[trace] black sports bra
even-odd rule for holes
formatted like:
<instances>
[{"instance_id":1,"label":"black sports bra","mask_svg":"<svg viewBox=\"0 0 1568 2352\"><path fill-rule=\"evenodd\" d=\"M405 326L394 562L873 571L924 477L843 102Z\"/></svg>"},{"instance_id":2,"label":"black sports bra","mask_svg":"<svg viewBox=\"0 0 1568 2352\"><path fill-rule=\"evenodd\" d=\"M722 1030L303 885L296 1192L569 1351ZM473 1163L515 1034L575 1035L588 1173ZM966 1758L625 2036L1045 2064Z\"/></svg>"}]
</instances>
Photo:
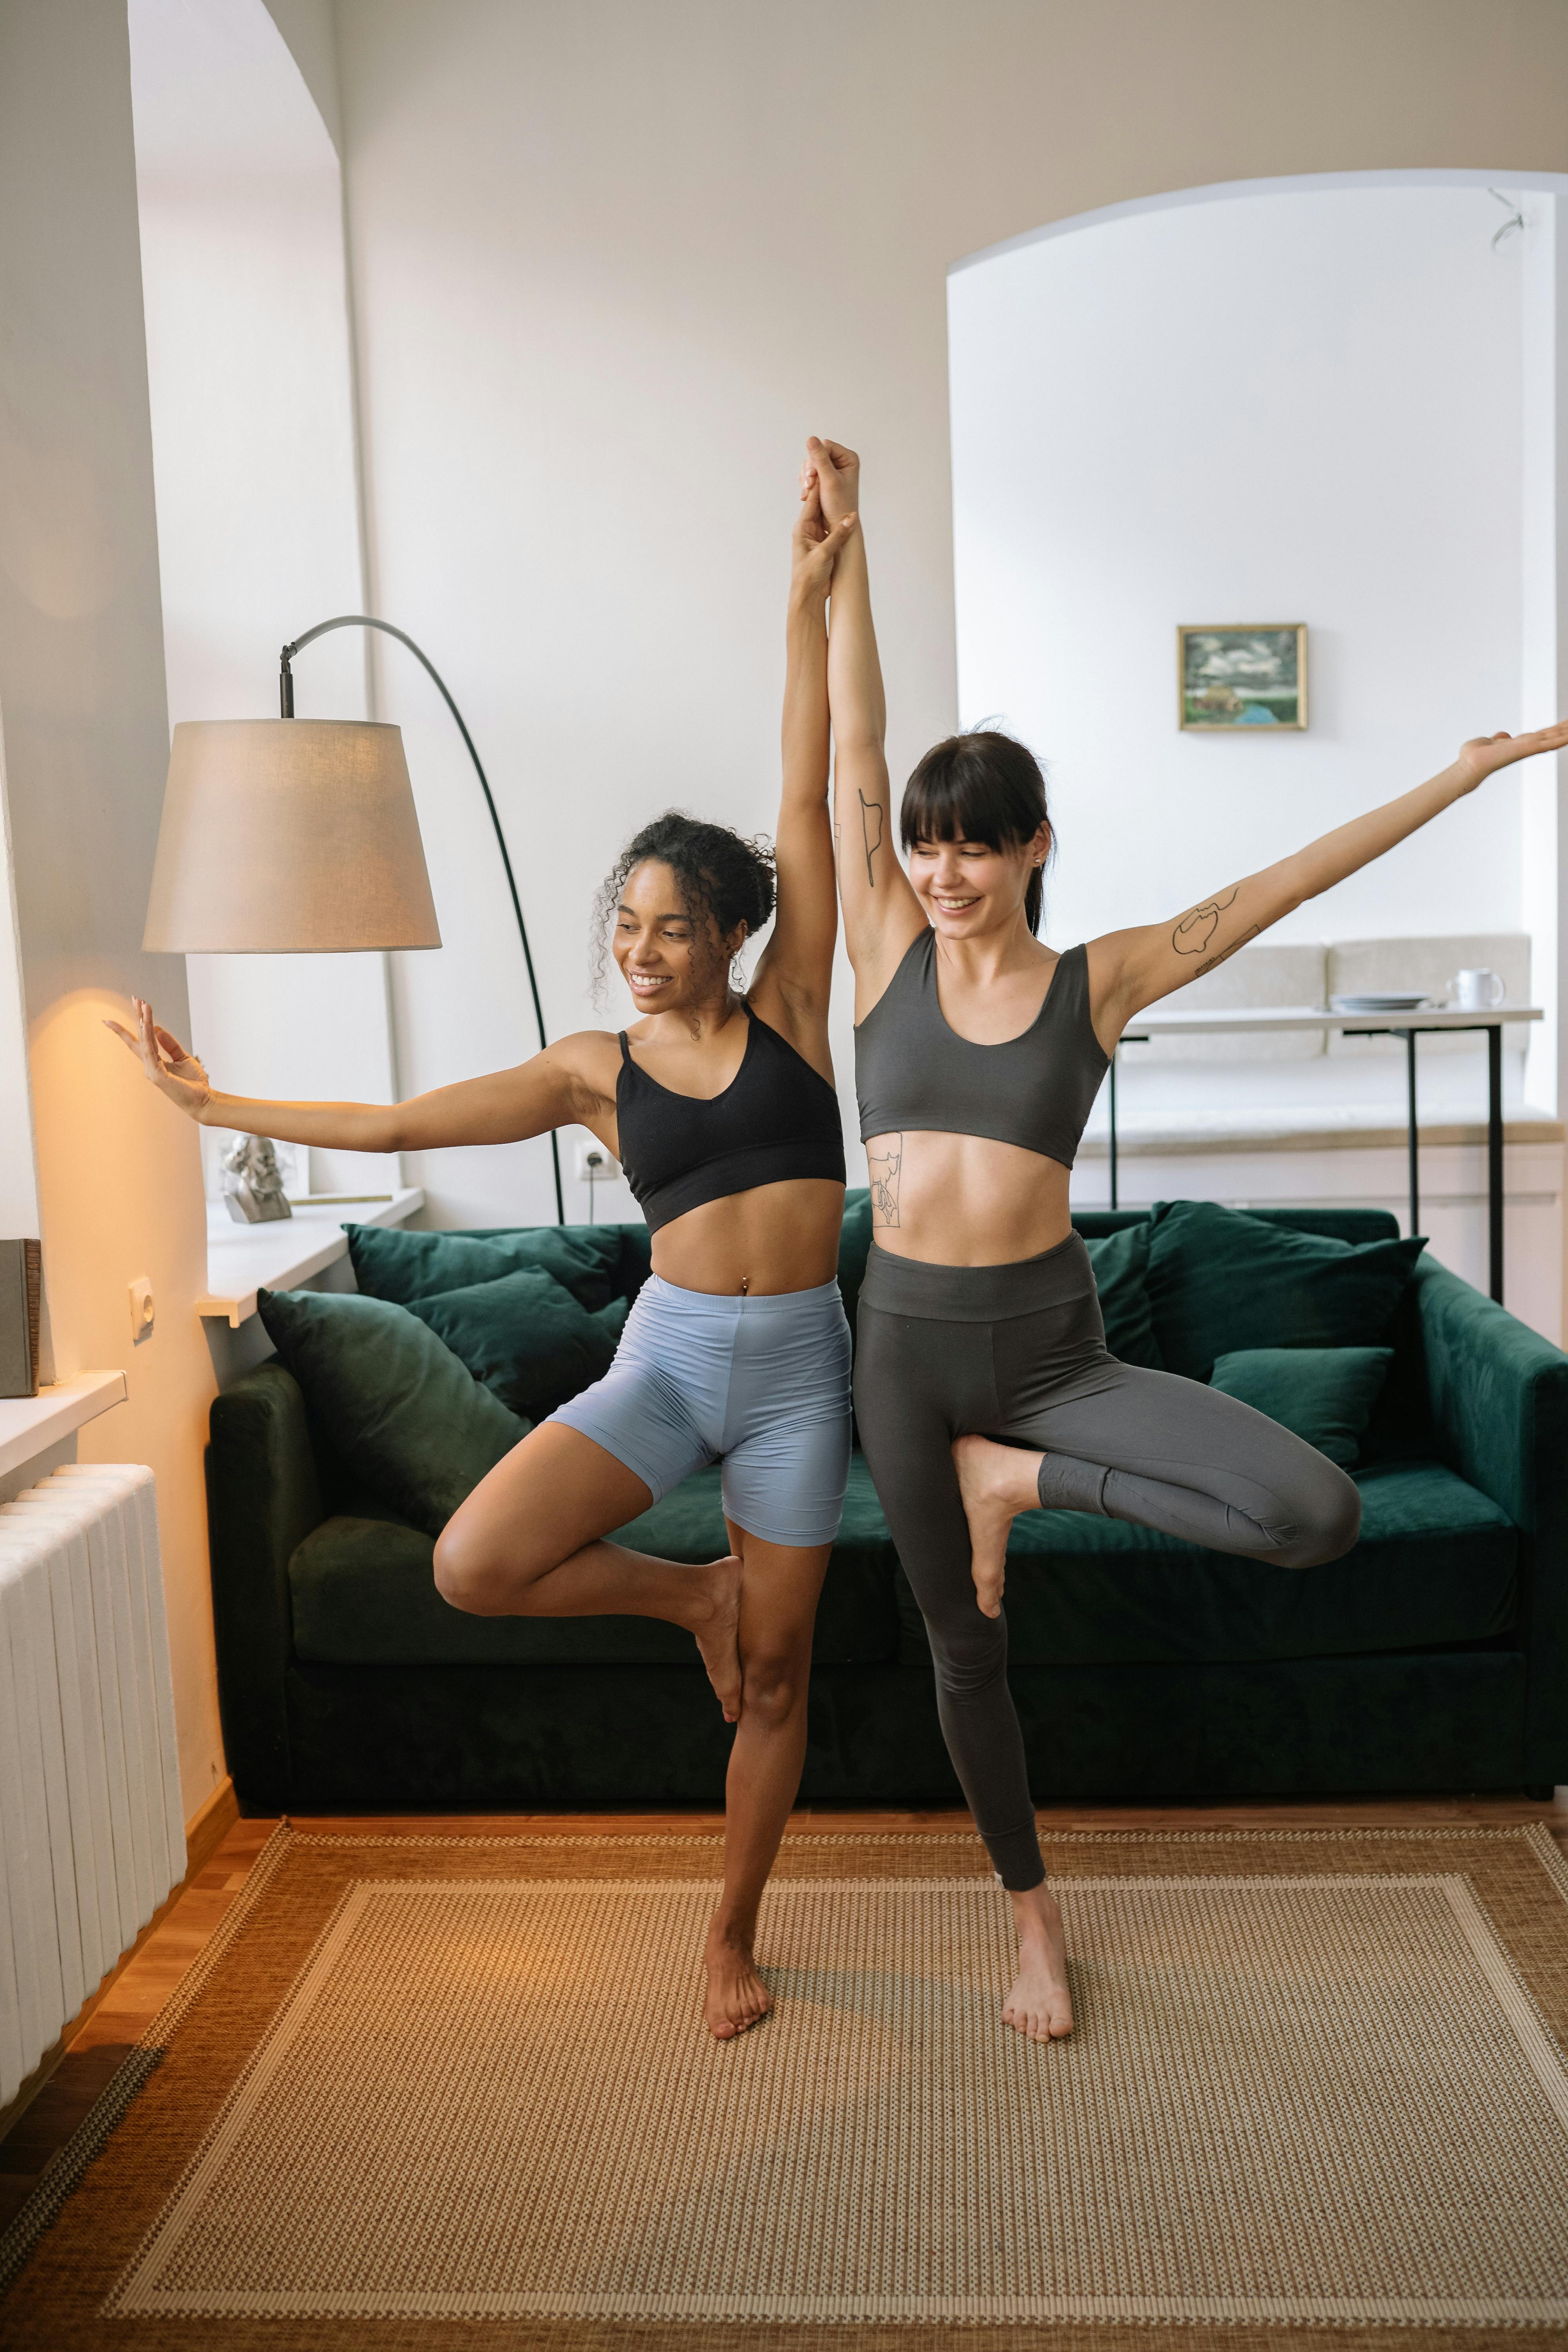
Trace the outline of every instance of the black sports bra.
<instances>
[{"instance_id":1,"label":"black sports bra","mask_svg":"<svg viewBox=\"0 0 1568 2352\"><path fill-rule=\"evenodd\" d=\"M861 1139L920 1130L974 1135L1022 1146L1069 1167L1110 1061L1091 1025L1085 946L1074 946L1060 955L1037 1020L1019 1037L989 1045L961 1038L949 1025L940 1005L934 953L935 933L928 927L912 941L885 992L856 1031L856 1063Z\"/></svg>"},{"instance_id":2,"label":"black sports bra","mask_svg":"<svg viewBox=\"0 0 1568 2352\"><path fill-rule=\"evenodd\" d=\"M616 1094L621 1160L632 1191L653 1232L698 1206L762 1185L799 1178L847 1179L842 1131L837 1092L778 1032L749 1010L746 1046L735 1078L711 1100L686 1097L661 1087L632 1059L626 1032L619 1033L623 1060Z\"/></svg>"}]
</instances>

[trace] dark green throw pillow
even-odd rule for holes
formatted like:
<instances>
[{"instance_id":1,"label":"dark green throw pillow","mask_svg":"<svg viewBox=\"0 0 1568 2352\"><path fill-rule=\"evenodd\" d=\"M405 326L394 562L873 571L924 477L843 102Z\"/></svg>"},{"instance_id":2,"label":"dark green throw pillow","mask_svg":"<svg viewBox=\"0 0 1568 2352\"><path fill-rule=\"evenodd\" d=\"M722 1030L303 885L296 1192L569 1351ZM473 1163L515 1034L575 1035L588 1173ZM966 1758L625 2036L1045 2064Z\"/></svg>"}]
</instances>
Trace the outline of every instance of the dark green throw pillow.
<instances>
[{"instance_id":1,"label":"dark green throw pillow","mask_svg":"<svg viewBox=\"0 0 1568 2352\"><path fill-rule=\"evenodd\" d=\"M1100 1302L1108 1349L1112 1356L1128 1364L1155 1370L1166 1368L1153 1330L1147 1286L1149 1228L1141 1223L1085 1242Z\"/></svg>"},{"instance_id":2,"label":"dark green throw pillow","mask_svg":"<svg viewBox=\"0 0 1568 2352\"><path fill-rule=\"evenodd\" d=\"M1394 1350L1386 1347L1286 1348L1241 1350L1222 1355L1215 1364L1211 1386L1250 1405L1315 1447L1331 1461L1347 1468L1357 1460L1362 1439L1384 1386Z\"/></svg>"},{"instance_id":3,"label":"dark green throw pillow","mask_svg":"<svg viewBox=\"0 0 1568 2352\"><path fill-rule=\"evenodd\" d=\"M588 1313L567 1288L543 1271L526 1269L408 1302L408 1312L430 1327L474 1376L514 1412L536 1422L605 1373L613 1358L629 1307L626 1299L615 1299L596 1313Z\"/></svg>"},{"instance_id":4,"label":"dark green throw pillow","mask_svg":"<svg viewBox=\"0 0 1568 2352\"><path fill-rule=\"evenodd\" d=\"M1305 1234L1211 1202L1157 1203L1151 1218L1148 1286L1154 1335L1168 1370L1206 1382L1218 1356L1258 1349L1379 1346L1384 1339L1426 1240L1392 1238L1356 1245L1325 1236Z\"/></svg>"},{"instance_id":5,"label":"dark green throw pillow","mask_svg":"<svg viewBox=\"0 0 1568 2352\"><path fill-rule=\"evenodd\" d=\"M437 1535L479 1480L527 1433L527 1423L507 1409L423 1320L391 1302L350 1294L258 1291L258 1312L284 1364L299 1381L312 1416L354 1476L411 1524Z\"/></svg>"},{"instance_id":6,"label":"dark green throw pillow","mask_svg":"<svg viewBox=\"0 0 1568 2352\"><path fill-rule=\"evenodd\" d=\"M856 1332L858 1300L866 1273L872 1237L870 1192L868 1187L851 1188L846 1193L839 1239L837 1276L852 1336Z\"/></svg>"},{"instance_id":7,"label":"dark green throw pillow","mask_svg":"<svg viewBox=\"0 0 1568 2352\"><path fill-rule=\"evenodd\" d=\"M551 1276L592 1313L605 1307L616 1294L622 1245L619 1228L605 1225L521 1228L480 1233L426 1232L350 1224L344 1228L360 1292L405 1305L532 1268Z\"/></svg>"}]
</instances>

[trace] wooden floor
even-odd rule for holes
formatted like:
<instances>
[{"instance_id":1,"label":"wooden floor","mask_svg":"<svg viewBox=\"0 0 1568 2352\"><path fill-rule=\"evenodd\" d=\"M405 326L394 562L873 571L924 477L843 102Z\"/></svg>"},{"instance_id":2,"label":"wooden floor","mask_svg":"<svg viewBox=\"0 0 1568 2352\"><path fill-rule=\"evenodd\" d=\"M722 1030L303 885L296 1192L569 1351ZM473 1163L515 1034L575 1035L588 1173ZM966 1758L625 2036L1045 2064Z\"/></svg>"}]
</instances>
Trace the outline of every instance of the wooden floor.
<instances>
[{"instance_id":1,"label":"wooden floor","mask_svg":"<svg viewBox=\"0 0 1568 2352\"><path fill-rule=\"evenodd\" d=\"M194 1964L236 1898L276 1824L272 1820L240 1820L104 1990L57 2069L0 2143L0 2229L25 2202L53 2154L70 2137L125 2055ZM1494 1825L1543 1821L1568 1851L1568 1809L1510 1799L1458 1798L1428 1801L1162 1807L1057 1807L1039 1810L1041 1830L1414 1826L1471 1822ZM311 1829L399 1834L593 1833L720 1831L721 1813L674 1813L331 1817L309 1817ZM970 1816L962 1811L845 1812L804 1809L793 1817L792 1827L826 1829L966 1829Z\"/></svg>"}]
</instances>

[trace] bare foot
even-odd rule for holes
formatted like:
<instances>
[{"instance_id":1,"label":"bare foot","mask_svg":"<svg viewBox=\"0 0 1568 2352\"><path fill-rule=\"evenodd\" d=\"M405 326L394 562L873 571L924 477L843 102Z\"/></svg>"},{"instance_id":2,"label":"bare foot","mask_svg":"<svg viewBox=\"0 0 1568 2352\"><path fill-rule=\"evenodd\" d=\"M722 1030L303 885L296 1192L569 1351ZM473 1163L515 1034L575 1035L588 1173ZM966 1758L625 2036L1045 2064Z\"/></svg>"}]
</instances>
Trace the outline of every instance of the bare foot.
<instances>
[{"instance_id":1,"label":"bare foot","mask_svg":"<svg viewBox=\"0 0 1568 2352\"><path fill-rule=\"evenodd\" d=\"M1004 2021L1028 2038L1042 2041L1068 2037L1074 2028L1068 1978L1063 1922L1057 1900L1044 1885L1012 1896L1019 1943L1017 1976L1003 2007Z\"/></svg>"},{"instance_id":2,"label":"bare foot","mask_svg":"<svg viewBox=\"0 0 1568 2352\"><path fill-rule=\"evenodd\" d=\"M993 1619L1000 1615L1005 1572L1007 1540L1014 1517L1038 1505L1034 1478L1040 1457L977 1435L964 1435L952 1442L952 1450L972 1544L972 1574L981 1612Z\"/></svg>"},{"instance_id":3,"label":"bare foot","mask_svg":"<svg viewBox=\"0 0 1568 2352\"><path fill-rule=\"evenodd\" d=\"M704 1665L728 1722L739 1721L742 1690L742 1671L738 1648L742 1563L738 1556L729 1555L710 1564L705 1573L709 1582L707 1603L700 1618L691 1626Z\"/></svg>"},{"instance_id":4,"label":"bare foot","mask_svg":"<svg viewBox=\"0 0 1568 2352\"><path fill-rule=\"evenodd\" d=\"M758 1973L749 1943L722 1928L716 1916L709 1930L703 1960L708 1977L703 2019L713 2038L731 2039L761 2021L773 2007L772 1998Z\"/></svg>"}]
</instances>

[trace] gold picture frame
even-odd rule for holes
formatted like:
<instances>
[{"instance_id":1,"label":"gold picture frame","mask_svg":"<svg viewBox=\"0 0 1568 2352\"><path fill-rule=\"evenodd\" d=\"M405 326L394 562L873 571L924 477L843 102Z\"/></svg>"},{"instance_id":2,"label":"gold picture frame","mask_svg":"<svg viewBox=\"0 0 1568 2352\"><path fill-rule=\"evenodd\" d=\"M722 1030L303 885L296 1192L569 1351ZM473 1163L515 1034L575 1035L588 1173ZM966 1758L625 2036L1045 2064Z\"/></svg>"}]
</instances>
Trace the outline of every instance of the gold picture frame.
<instances>
[{"instance_id":1,"label":"gold picture frame","mask_svg":"<svg viewBox=\"0 0 1568 2352\"><path fill-rule=\"evenodd\" d=\"M1178 625L1178 726L1184 730L1247 734L1304 730L1308 724L1307 625L1301 623L1257 625Z\"/></svg>"}]
</instances>

